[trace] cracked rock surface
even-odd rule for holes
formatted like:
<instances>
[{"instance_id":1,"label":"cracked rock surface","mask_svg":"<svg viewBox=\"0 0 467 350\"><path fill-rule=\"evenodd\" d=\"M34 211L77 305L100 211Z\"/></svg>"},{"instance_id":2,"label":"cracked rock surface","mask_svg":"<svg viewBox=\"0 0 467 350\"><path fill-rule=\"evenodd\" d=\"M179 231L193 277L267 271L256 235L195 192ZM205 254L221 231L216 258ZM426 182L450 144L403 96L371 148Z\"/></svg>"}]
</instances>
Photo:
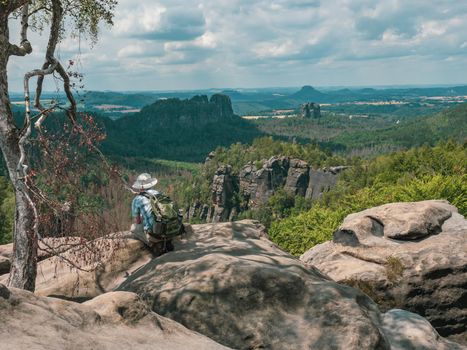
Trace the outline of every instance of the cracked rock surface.
<instances>
[{"instance_id":1,"label":"cracked rock surface","mask_svg":"<svg viewBox=\"0 0 467 350\"><path fill-rule=\"evenodd\" d=\"M192 331L173 321L157 315L134 293L118 292L104 294L92 300L82 304L54 298L41 297L30 292L13 288L9 289L0 283L0 349L57 350L79 350L83 349L104 350L116 349L120 350L133 349L147 350L156 348L162 350L187 350L191 349L224 350L229 349L201 335Z\"/></svg>"},{"instance_id":2,"label":"cracked rock surface","mask_svg":"<svg viewBox=\"0 0 467 350\"><path fill-rule=\"evenodd\" d=\"M301 256L302 261L317 268L334 280L359 288L371 297L385 310L399 308L411 311L427 318L442 336L448 336L461 343L467 344L467 220L458 213L455 207L444 201L423 201L412 203L392 203L349 215L338 230L334 234L334 240L314 247Z\"/></svg>"},{"instance_id":3,"label":"cracked rock surface","mask_svg":"<svg viewBox=\"0 0 467 350\"><path fill-rule=\"evenodd\" d=\"M174 241L175 250L158 257L148 254L142 244L131 235L124 233L94 242L102 249L102 269L93 273L74 270L57 264L52 257L40 262L42 273L38 274L36 295L0 286L0 349L153 349L221 349L225 346L236 349L276 349L280 350L311 349L380 350L399 349L451 350L463 349L460 345L442 338L424 318L406 311L381 313L376 303L358 289L336 283L317 269L304 263L282 250L270 241L263 226L252 220L238 222L196 225L185 235ZM401 271L397 259L390 260L391 279L397 279ZM382 259L375 254L365 258L377 267ZM82 304L50 297L83 301L88 300Z\"/></svg>"}]
</instances>

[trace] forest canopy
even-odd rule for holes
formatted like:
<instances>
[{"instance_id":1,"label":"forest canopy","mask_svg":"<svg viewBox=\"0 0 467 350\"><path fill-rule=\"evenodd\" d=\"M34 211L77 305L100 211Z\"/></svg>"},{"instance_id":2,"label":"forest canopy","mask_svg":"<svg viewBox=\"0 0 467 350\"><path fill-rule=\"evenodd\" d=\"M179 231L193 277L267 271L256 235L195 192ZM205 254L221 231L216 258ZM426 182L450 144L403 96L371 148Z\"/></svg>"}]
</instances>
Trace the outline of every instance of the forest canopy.
<instances>
[{"instance_id":1,"label":"forest canopy","mask_svg":"<svg viewBox=\"0 0 467 350\"><path fill-rule=\"evenodd\" d=\"M349 214L387 203L415 201L434 199L445 199L458 208L461 215L467 215L467 143L462 144L451 141L440 143L435 147L424 146L381 156L369 161L361 161L345 172L342 176L336 187L324 195L310 210L272 222L269 233L272 240L287 251L295 255L299 255L315 245L332 239L332 234L342 222L345 217Z\"/></svg>"}]
</instances>

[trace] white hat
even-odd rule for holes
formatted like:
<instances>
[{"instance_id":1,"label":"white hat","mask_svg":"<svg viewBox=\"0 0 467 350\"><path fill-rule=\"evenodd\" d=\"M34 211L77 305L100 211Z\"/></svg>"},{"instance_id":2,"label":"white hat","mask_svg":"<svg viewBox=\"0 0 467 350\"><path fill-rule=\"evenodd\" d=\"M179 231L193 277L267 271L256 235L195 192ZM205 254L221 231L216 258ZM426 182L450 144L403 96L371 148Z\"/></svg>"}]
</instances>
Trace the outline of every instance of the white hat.
<instances>
[{"instance_id":1,"label":"white hat","mask_svg":"<svg viewBox=\"0 0 467 350\"><path fill-rule=\"evenodd\" d=\"M151 188L155 186L158 182L157 178L152 178L150 174L146 173L141 173L137 178L132 187L135 189L140 190L146 190Z\"/></svg>"}]
</instances>

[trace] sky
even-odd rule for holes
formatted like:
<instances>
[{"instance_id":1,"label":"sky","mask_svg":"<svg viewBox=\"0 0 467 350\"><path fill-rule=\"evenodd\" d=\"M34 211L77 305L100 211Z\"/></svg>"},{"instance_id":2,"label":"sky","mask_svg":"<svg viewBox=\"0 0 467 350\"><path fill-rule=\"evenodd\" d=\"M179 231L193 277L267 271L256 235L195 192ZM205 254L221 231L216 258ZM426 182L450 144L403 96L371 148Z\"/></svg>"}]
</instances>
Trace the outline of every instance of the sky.
<instances>
[{"instance_id":1,"label":"sky","mask_svg":"<svg viewBox=\"0 0 467 350\"><path fill-rule=\"evenodd\" d=\"M85 77L85 90L185 90L215 88L242 88L311 86L379 86L384 85L467 84L467 1L463 0L187 0L119 0L112 29L102 25L99 42L92 47L83 39L66 38L60 44L58 53L61 60L75 59L78 67ZM34 51L29 57L12 57L9 67L10 90L21 91L22 77L27 70L42 66L48 32L30 35ZM11 22L11 40L17 40L18 23ZM46 88L54 89L56 83L50 79Z\"/></svg>"}]
</instances>

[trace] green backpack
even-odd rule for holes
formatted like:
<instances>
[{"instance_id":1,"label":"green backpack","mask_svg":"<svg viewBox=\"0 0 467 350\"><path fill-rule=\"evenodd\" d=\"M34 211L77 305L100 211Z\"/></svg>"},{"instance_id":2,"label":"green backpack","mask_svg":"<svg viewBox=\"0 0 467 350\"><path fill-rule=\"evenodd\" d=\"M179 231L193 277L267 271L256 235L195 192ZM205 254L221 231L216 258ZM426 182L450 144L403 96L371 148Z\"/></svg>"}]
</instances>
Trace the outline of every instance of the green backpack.
<instances>
[{"instance_id":1,"label":"green backpack","mask_svg":"<svg viewBox=\"0 0 467 350\"><path fill-rule=\"evenodd\" d=\"M152 195L148 193L144 193L143 195L150 200L155 223L151 234L156 238L161 239L169 239L183 233L183 227L182 218L175 203L167 196L160 194L156 195Z\"/></svg>"}]
</instances>

